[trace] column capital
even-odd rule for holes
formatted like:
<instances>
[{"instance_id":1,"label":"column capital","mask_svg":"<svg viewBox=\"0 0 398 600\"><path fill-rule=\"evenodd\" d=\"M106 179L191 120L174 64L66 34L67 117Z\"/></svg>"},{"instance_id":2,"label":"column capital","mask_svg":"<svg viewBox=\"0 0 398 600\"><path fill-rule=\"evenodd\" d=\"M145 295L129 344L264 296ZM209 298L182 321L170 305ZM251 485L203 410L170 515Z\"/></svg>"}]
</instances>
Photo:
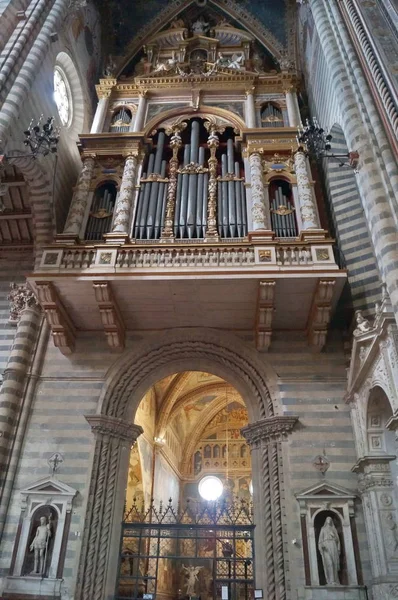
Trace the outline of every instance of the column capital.
<instances>
[{"instance_id":1,"label":"column capital","mask_svg":"<svg viewBox=\"0 0 398 600\"><path fill-rule=\"evenodd\" d=\"M358 474L358 488L361 494L373 489L388 488L393 488L393 479L392 477L390 463L396 459L396 455L384 455L380 455L366 456L360 457L352 469L353 472Z\"/></svg>"},{"instance_id":2,"label":"column capital","mask_svg":"<svg viewBox=\"0 0 398 600\"><path fill-rule=\"evenodd\" d=\"M143 432L142 426L127 422L125 420L105 415L86 415L85 418L91 427L92 431L96 437L103 437L107 436L128 442L133 444Z\"/></svg>"},{"instance_id":3,"label":"column capital","mask_svg":"<svg viewBox=\"0 0 398 600\"><path fill-rule=\"evenodd\" d=\"M242 434L252 449L260 446L262 442L268 443L286 440L287 434L291 432L298 421L299 417L294 415L280 415L266 418L249 425L240 430Z\"/></svg>"},{"instance_id":4,"label":"column capital","mask_svg":"<svg viewBox=\"0 0 398 600\"><path fill-rule=\"evenodd\" d=\"M10 303L10 311L9 322L15 324L19 322L23 311L28 308L40 310L40 305L35 295L26 283L22 284L10 283L10 292L8 296L8 299Z\"/></svg>"}]
</instances>

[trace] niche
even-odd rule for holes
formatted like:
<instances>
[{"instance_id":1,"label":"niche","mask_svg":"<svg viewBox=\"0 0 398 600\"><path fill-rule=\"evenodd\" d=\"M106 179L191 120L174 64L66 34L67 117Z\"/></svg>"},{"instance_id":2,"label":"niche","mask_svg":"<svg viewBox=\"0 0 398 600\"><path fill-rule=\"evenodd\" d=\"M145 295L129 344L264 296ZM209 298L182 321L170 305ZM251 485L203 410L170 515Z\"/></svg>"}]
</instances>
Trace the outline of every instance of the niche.
<instances>
[{"instance_id":1,"label":"niche","mask_svg":"<svg viewBox=\"0 0 398 600\"><path fill-rule=\"evenodd\" d=\"M319 539L321 530L323 527L327 518L330 517L338 534L340 542L340 561L338 571L339 583L343 585L348 585L347 566L345 556L344 540L343 535L341 520L335 511L326 510L318 513L314 519L314 525L316 541L317 561L318 565L319 581L320 585L327 585L327 584L322 557L319 548Z\"/></svg>"},{"instance_id":2,"label":"niche","mask_svg":"<svg viewBox=\"0 0 398 600\"><path fill-rule=\"evenodd\" d=\"M22 575L40 574L44 577L48 577L49 571L49 565L51 564L54 546L54 541L56 536L58 519L58 514L54 507L50 505L40 507L32 514L30 527L22 570ZM43 538L47 531L47 540L42 543L44 547L42 551L35 550L31 550L32 544L36 543L36 535L39 527L45 527ZM38 560L37 568L35 570L35 553L39 555L37 558Z\"/></svg>"}]
</instances>

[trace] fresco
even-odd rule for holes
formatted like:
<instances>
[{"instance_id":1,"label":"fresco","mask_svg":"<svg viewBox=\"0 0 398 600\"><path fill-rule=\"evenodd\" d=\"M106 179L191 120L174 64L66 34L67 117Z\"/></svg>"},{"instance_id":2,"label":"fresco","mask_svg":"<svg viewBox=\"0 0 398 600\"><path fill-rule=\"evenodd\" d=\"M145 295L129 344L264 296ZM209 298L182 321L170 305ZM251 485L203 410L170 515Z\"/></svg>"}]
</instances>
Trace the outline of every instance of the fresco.
<instances>
[{"instance_id":1,"label":"fresco","mask_svg":"<svg viewBox=\"0 0 398 600\"><path fill-rule=\"evenodd\" d=\"M164 457L159 453L156 457L155 467L154 488L154 494L153 494L156 507L161 500L166 505L171 497L174 505L178 505L180 490L180 481L179 479Z\"/></svg>"}]
</instances>

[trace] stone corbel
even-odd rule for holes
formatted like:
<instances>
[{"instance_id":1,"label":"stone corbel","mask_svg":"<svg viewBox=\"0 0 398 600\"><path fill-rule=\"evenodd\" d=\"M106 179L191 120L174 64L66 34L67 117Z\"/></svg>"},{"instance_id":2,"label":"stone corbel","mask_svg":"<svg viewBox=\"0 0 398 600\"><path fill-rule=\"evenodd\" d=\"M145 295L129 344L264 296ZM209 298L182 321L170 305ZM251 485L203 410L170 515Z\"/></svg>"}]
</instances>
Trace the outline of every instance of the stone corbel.
<instances>
[{"instance_id":1,"label":"stone corbel","mask_svg":"<svg viewBox=\"0 0 398 600\"><path fill-rule=\"evenodd\" d=\"M67 355L73 353L74 349L76 333L75 328L71 320L62 304L57 291L53 283L44 281L40 281L36 283L38 299L43 309L53 337L54 345L59 348L62 354Z\"/></svg>"},{"instance_id":2,"label":"stone corbel","mask_svg":"<svg viewBox=\"0 0 398 600\"><path fill-rule=\"evenodd\" d=\"M96 300L98 305L108 344L113 350L121 351L124 349L125 335L125 326L118 306L109 282L103 281L101 282L95 282L93 286Z\"/></svg>"},{"instance_id":3,"label":"stone corbel","mask_svg":"<svg viewBox=\"0 0 398 600\"><path fill-rule=\"evenodd\" d=\"M308 332L308 339L309 343L315 351L321 351L326 341L327 331L331 315L332 301L335 283L335 280L326 279L324 280L319 280L315 293L310 313Z\"/></svg>"},{"instance_id":4,"label":"stone corbel","mask_svg":"<svg viewBox=\"0 0 398 600\"><path fill-rule=\"evenodd\" d=\"M271 342L272 330L272 323L274 311L274 300L276 281L260 281L259 284L256 316L255 337L257 350L268 351Z\"/></svg>"},{"instance_id":5,"label":"stone corbel","mask_svg":"<svg viewBox=\"0 0 398 600\"><path fill-rule=\"evenodd\" d=\"M293 415L280 416L274 416L263 419L247 426L241 429L241 433L249 445L253 448L259 447L263 441L264 443L284 441L289 433L291 432L300 417Z\"/></svg>"}]
</instances>

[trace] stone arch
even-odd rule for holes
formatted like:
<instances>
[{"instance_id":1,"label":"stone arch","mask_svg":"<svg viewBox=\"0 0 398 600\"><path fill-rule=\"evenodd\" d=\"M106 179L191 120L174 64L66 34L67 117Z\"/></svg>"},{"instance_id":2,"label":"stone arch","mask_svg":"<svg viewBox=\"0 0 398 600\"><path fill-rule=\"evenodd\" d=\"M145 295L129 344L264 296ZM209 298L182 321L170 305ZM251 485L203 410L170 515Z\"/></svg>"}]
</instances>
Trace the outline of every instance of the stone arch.
<instances>
[{"instance_id":1,"label":"stone arch","mask_svg":"<svg viewBox=\"0 0 398 600\"><path fill-rule=\"evenodd\" d=\"M179 107L161 113L152 118L145 126L144 133L148 137L156 129L170 124L168 123L173 121L173 117L178 118L179 121L183 121L187 119L191 119L196 117L205 119L211 116L219 117L223 121L223 125L233 127L240 131L246 127L245 123L241 117L223 108L200 105L198 110L192 107Z\"/></svg>"},{"instance_id":2,"label":"stone arch","mask_svg":"<svg viewBox=\"0 0 398 600\"><path fill-rule=\"evenodd\" d=\"M55 60L54 68L59 67L66 78L72 103L72 114L70 122L65 129L67 135L74 138L84 130L85 122L85 104L82 86L78 72L72 59L65 51L63 51L58 53Z\"/></svg>"},{"instance_id":3,"label":"stone arch","mask_svg":"<svg viewBox=\"0 0 398 600\"><path fill-rule=\"evenodd\" d=\"M157 381L176 372L195 370L209 372L224 379L237 389L245 401L251 424L243 432L253 451L254 470L259 497L255 499L256 543L258 550L257 585L267 590L269 600L278 600L277 590L286 590L286 574L283 548L285 532L283 528L284 478L282 443L298 418L283 415L278 401L277 376L256 350L234 335L218 331L192 328L169 331L154 335L121 358L109 371L99 405L99 414L86 416L96 437L87 510L75 600L104 600L114 593L119 554L114 550L119 547L125 487L131 445L142 431L140 427L132 424L135 412L146 391Z\"/></svg>"},{"instance_id":4,"label":"stone arch","mask_svg":"<svg viewBox=\"0 0 398 600\"><path fill-rule=\"evenodd\" d=\"M115 364L109 371L100 403L102 414L132 421L139 403L148 388L160 379L176 372L195 370L210 372L224 379L237 389L246 402L250 422L280 414L281 410L278 401L275 372L259 357L258 352L233 335L218 331L193 328L168 331L155 337L150 341L145 343L139 348L128 353Z\"/></svg>"}]
</instances>

